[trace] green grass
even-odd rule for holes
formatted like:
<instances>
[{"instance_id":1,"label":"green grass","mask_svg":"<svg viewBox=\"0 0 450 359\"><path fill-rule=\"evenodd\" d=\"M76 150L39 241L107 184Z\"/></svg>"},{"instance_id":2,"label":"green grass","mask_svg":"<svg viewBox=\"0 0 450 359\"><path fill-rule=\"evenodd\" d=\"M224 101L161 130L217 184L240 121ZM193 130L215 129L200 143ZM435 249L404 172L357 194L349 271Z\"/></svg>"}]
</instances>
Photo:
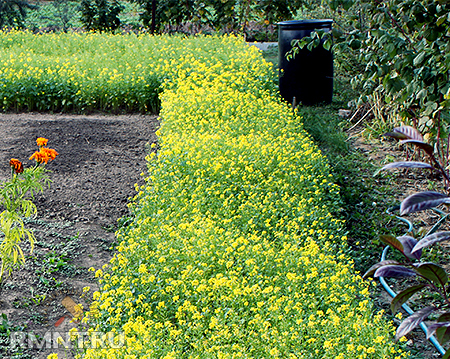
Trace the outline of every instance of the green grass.
<instances>
[{"instance_id":1,"label":"green grass","mask_svg":"<svg viewBox=\"0 0 450 359\"><path fill-rule=\"evenodd\" d=\"M371 264L379 261L382 248L379 241L379 235L388 233L387 224L392 230L391 217L384 212L391 204L387 196L393 192L389 187L389 176L374 178L373 175L377 169L369 160L366 154L362 153L353 147L346 131L352 124L338 114L340 109L349 109L348 104L358 96L357 90L353 89L350 83L350 78L335 63L335 73L332 103L328 105L304 106L298 108L305 129L314 141L328 158L335 182L340 187L343 204L337 216L345 220L345 227L348 233L349 252L355 262L355 268L361 272L365 272ZM273 56L273 52L267 52L264 56L269 61ZM275 60L273 65L277 67Z\"/></svg>"}]
</instances>

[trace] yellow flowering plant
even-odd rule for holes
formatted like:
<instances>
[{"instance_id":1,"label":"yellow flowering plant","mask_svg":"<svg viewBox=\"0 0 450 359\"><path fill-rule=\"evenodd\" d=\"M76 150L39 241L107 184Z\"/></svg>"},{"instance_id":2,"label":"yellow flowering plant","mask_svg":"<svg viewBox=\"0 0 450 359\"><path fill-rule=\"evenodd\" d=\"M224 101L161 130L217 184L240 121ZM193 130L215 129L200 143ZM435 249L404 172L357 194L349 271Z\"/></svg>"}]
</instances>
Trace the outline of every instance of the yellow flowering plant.
<instances>
[{"instance_id":1,"label":"yellow flowering plant","mask_svg":"<svg viewBox=\"0 0 450 359\"><path fill-rule=\"evenodd\" d=\"M37 142L39 150L29 158L35 160L35 165L24 169L22 162L14 158L10 160L11 172L11 179L0 184L0 203L3 210L0 214L0 230L1 234L0 253L1 266L0 269L0 281L4 281L5 275L10 275L15 268L25 261L25 257L21 246L22 240L27 238L33 248L34 240L34 236L32 232L24 226L24 219L35 215L37 211L36 207L32 200L35 193L43 190L45 185L50 183L45 166L48 162L56 157L57 153L55 150L46 147L47 139L42 138L38 138Z\"/></svg>"},{"instance_id":2,"label":"yellow flowering plant","mask_svg":"<svg viewBox=\"0 0 450 359\"><path fill-rule=\"evenodd\" d=\"M204 38L184 39L178 45L186 51L185 56L166 59L178 73L165 86L161 98L161 128L158 132L160 149L147 157L149 172L145 185L136 187L138 194L130 205L132 219L116 233L119 243L117 251L107 266L93 270L101 288L93 294L93 303L86 317L93 331L124 333L124 346L87 347L81 358L357 358L397 359L408 356L392 343L392 326L384 321L382 312L376 313L370 300L368 285L355 273L351 260L346 253L346 239L341 220L333 217L340 205L339 189L333 182L328 162L303 130L301 118L282 102L270 86L271 65L264 61L258 52L236 37L209 38L211 52L204 53Z\"/></svg>"}]
</instances>

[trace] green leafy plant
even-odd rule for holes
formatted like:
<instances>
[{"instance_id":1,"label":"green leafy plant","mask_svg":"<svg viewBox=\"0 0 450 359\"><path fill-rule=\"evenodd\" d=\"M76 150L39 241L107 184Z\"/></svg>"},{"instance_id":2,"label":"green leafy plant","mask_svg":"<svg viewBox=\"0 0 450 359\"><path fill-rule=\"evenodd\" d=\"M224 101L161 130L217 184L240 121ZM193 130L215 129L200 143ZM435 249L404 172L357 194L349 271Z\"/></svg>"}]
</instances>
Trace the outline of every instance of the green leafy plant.
<instances>
[{"instance_id":1,"label":"green leafy plant","mask_svg":"<svg viewBox=\"0 0 450 359\"><path fill-rule=\"evenodd\" d=\"M436 333L438 341L442 344L450 340L450 288L448 275L443 267L433 262L423 260L423 249L450 240L450 231L436 231L448 215L444 215L428 232L423 238L417 239L410 235L395 236L391 235L384 235L380 237L381 241L403 254L404 261L390 260L384 260L374 265L365 273L364 277L384 277L418 279L398 293L391 302L391 309L394 313L415 294L427 290L434 293L434 297L424 297L430 298L430 304L418 310L404 320L397 329L396 339L403 337L431 315L435 317L434 322L428 327L427 338ZM403 200L399 207L400 215L407 215L411 213L432 209L443 204L450 204L450 198L447 193L449 184L449 176L446 168L441 165L439 154L435 154L434 146L424 141L420 132L409 126L402 126L385 135L399 140L401 144L412 145L417 149L424 152L430 162L425 162L409 160L396 162L385 165L379 170L395 169L427 169L439 172L444 177L446 193L442 193L434 191L426 191L412 194ZM450 349L444 354L444 358L450 358Z\"/></svg>"},{"instance_id":2,"label":"green leafy plant","mask_svg":"<svg viewBox=\"0 0 450 359\"><path fill-rule=\"evenodd\" d=\"M32 200L35 193L43 190L43 184L48 184L50 181L46 173L45 165L56 157L57 153L55 150L46 147L48 139L38 138L37 141L39 148L30 158L35 160L36 164L34 166L24 169L22 162L14 158L10 160L11 172L11 179L0 184L0 203L3 209L0 215L0 230L2 236L0 246L0 258L1 262L0 273L0 282L4 279L5 274L10 275L14 269L25 262L25 257L22 249L21 244L24 239L28 239L32 250L35 239L33 233L25 227L24 219L32 216L36 214L37 209Z\"/></svg>"},{"instance_id":3,"label":"green leafy plant","mask_svg":"<svg viewBox=\"0 0 450 359\"><path fill-rule=\"evenodd\" d=\"M348 53L354 59L347 68L355 68L353 84L361 88L361 102L373 101L374 93L381 97L385 104L395 105L394 109L401 117L406 118L423 133L429 133L437 139L448 136L450 102L448 98L450 86L449 77L450 59L448 55L450 47L448 28L450 23L450 2L429 0L424 1L402 0L375 1L363 0L329 0L323 4L330 9L334 19L333 39L325 33L316 32L308 38L294 43L294 53L303 46L316 46L320 38L325 40L324 47L331 49L339 60L349 59Z\"/></svg>"},{"instance_id":4,"label":"green leafy plant","mask_svg":"<svg viewBox=\"0 0 450 359\"><path fill-rule=\"evenodd\" d=\"M23 27L24 21L26 17L27 13L27 9L32 9L37 7L33 5L24 0L0 0L0 28L9 27L19 28Z\"/></svg>"},{"instance_id":5,"label":"green leafy plant","mask_svg":"<svg viewBox=\"0 0 450 359\"><path fill-rule=\"evenodd\" d=\"M123 9L123 6L118 1L114 0L111 2L107 0L81 0L81 20L87 31L113 31L119 28L121 24L119 16Z\"/></svg>"}]
</instances>

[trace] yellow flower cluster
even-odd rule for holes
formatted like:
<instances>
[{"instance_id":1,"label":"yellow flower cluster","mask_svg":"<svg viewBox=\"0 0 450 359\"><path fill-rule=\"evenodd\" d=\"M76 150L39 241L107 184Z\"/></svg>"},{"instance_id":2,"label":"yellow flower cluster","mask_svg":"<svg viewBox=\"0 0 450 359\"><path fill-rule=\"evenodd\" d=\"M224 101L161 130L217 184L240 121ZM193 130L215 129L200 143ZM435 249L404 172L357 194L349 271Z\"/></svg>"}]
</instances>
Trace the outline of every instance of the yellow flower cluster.
<instances>
[{"instance_id":1,"label":"yellow flower cluster","mask_svg":"<svg viewBox=\"0 0 450 359\"><path fill-rule=\"evenodd\" d=\"M102 289L94 294L94 302L88 315L95 331L124 333L125 343L120 347L85 349L84 358L382 358L396 359L407 357L392 341L393 327L384 321L382 312L375 313L370 301L366 284L354 272L351 261L344 253L346 240L341 223L330 214L339 206L338 188L334 185L325 158L302 130L301 119L268 90L270 86L270 67L255 50L246 46L241 39L225 38L180 40L185 56L179 57L167 52L163 67L170 63L170 81L165 82L161 110L162 127L159 131L161 149L157 155L148 155L149 176L130 207L134 215L133 223L116 233L121 244L107 268L95 270Z\"/></svg>"},{"instance_id":2,"label":"yellow flower cluster","mask_svg":"<svg viewBox=\"0 0 450 359\"><path fill-rule=\"evenodd\" d=\"M163 82L171 83L172 79L180 74L184 76L189 74L189 69L200 63L204 66L217 65L217 62L207 58L212 54L216 57L225 57L230 47L230 39L217 41L217 48L211 48L211 39L206 37L194 39L165 36L151 36L147 34L137 34L118 35L91 33L61 33L36 35L25 31L0 31L0 91L1 109L6 110L60 110L67 111L106 110L144 112L158 110L159 104L158 96Z\"/></svg>"}]
</instances>

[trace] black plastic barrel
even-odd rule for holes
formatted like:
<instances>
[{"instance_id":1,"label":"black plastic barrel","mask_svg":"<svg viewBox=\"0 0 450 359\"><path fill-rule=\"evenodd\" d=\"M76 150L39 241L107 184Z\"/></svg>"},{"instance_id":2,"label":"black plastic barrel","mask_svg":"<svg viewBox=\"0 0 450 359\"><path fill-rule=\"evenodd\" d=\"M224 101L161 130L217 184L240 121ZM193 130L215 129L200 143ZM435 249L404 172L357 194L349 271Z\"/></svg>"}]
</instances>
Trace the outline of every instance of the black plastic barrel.
<instances>
[{"instance_id":1,"label":"black plastic barrel","mask_svg":"<svg viewBox=\"0 0 450 359\"><path fill-rule=\"evenodd\" d=\"M283 98L290 103L307 105L326 104L331 103L333 92L333 59L332 52L323 48L323 43L310 51L305 47L298 52L295 56L288 61L285 55L292 49L291 42L295 39L299 40L309 35L315 30L321 29L331 33L333 20L325 19L323 20L301 20L285 21L278 23L279 68L279 86L280 92Z\"/></svg>"}]
</instances>

